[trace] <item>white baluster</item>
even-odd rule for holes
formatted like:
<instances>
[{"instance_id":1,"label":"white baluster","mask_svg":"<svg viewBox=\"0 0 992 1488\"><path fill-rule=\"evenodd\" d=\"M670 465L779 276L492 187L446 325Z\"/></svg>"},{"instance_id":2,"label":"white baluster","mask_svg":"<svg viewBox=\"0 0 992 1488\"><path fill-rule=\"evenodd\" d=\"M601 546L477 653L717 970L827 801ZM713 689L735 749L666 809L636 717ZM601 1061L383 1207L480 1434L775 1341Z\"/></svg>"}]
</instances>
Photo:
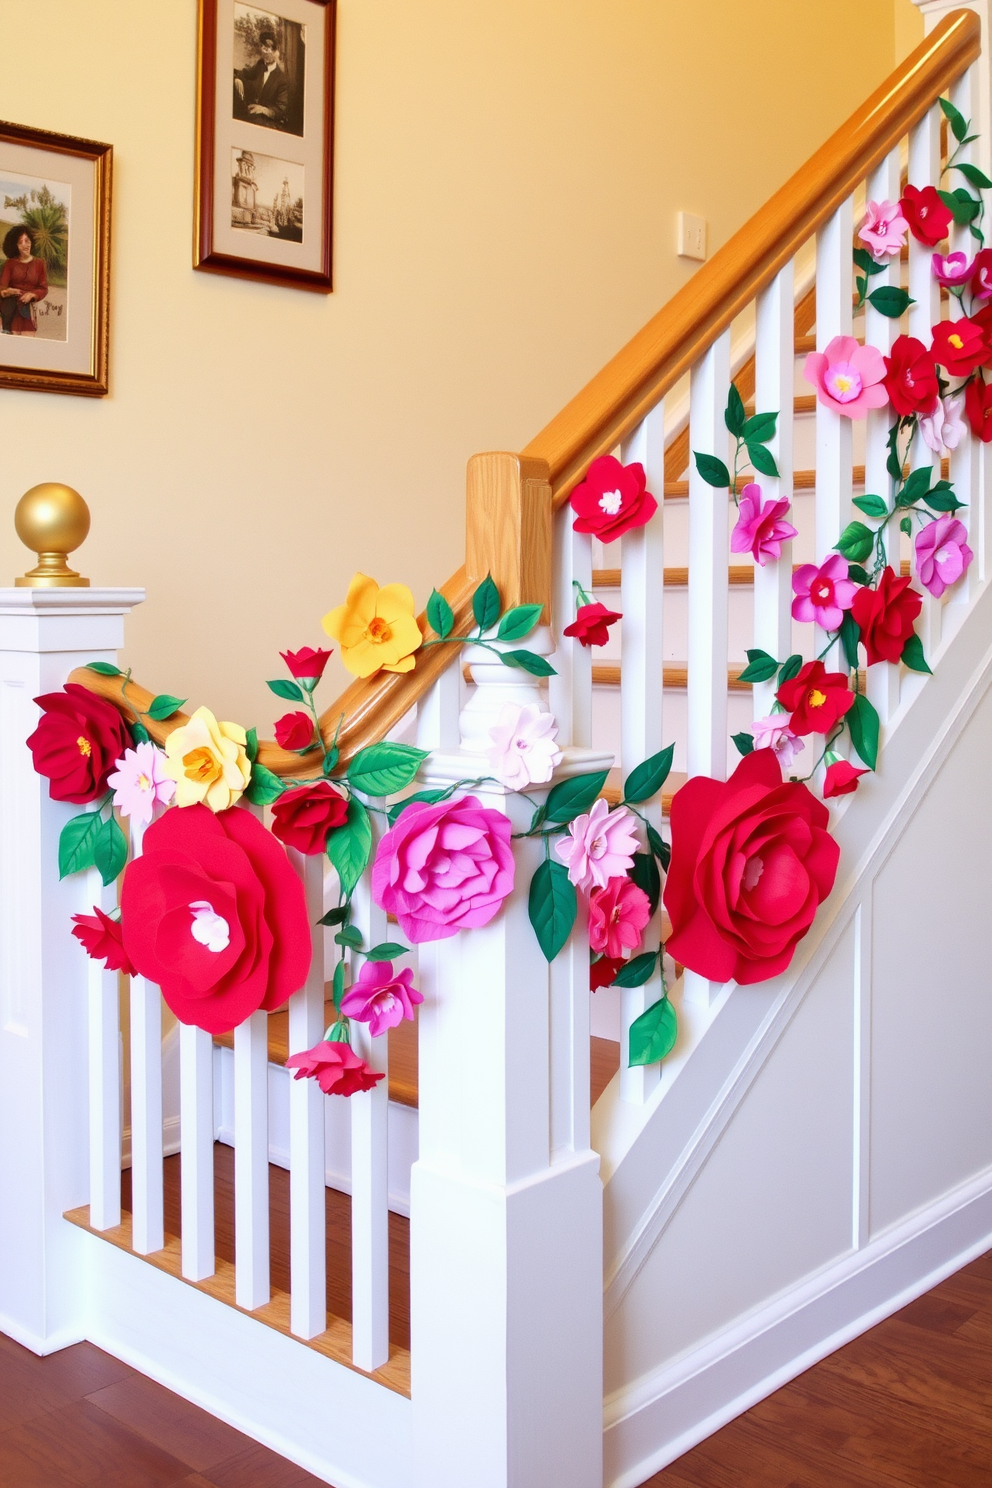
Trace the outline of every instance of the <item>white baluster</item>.
<instances>
[{"instance_id":1,"label":"white baluster","mask_svg":"<svg viewBox=\"0 0 992 1488\"><path fill-rule=\"evenodd\" d=\"M260 1010L236 1028L234 1034L235 1213L235 1239L236 1303L249 1311L262 1306L270 1300L269 1233L267 1043L268 1013Z\"/></svg>"},{"instance_id":2,"label":"white baluster","mask_svg":"<svg viewBox=\"0 0 992 1488\"><path fill-rule=\"evenodd\" d=\"M147 1254L161 1249L164 1244L162 1057L162 1002L159 988L140 976L132 976L130 995L130 1070L132 1203L132 1245L137 1254ZM140 855L144 829L132 822L131 833L133 856Z\"/></svg>"},{"instance_id":3,"label":"white baluster","mask_svg":"<svg viewBox=\"0 0 992 1488\"><path fill-rule=\"evenodd\" d=\"M311 1338L326 1330L326 1278L325 1099L315 1079L292 1080L290 1084L290 1225L291 1328L298 1337ZM289 1004L289 1050L294 1055L319 1043L324 1031L323 928L317 924L323 913L324 858L288 850L288 855L304 885L313 946L313 957L309 975L303 987L291 996Z\"/></svg>"},{"instance_id":4,"label":"white baluster","mask_svg":"<svg viewBox=\"0 0 992 1488\"><path fill-rule=\"evenodd\" d=\"M794 321L794 266L791 260L759 297L756 308L755 381L755 412L779 412L775 438L767 445L779 468L779 478L759 476L764 499L793 501L793 413L795 342ZM792 541L783 543L780 559L768 559L764 566L754 564L754 645L782 661L792 651ZM754 718L768 716L775 699L776 684L773 679L753 686Z\"/></svg>"},{"instance_id":5,"label":"white baluster","mask_svg":"<svg viewBox=\"0 0 992 1488\"><path fill-rule=\"evenodd\" d=\"M456 661L446 669L418 705L417 724L417 743L419 748L429 750L458 747L459 735L458 723L461 706L461 687L460 666Z\"/></svg>"},{"instance_id":6,"label":"white baluster","mask_svg":"<svg viewBox=\"0 0 992 1488\"><path fill-rule=\"evenodd\" d=\"M180 1025L181 1192L182 1220L182 1274L188 1280L197 1281L213 1275L215 1270L214 1198L213 1040L210 1033L191 1025Z\"/></svg>"},{"instance_id":7,"label":"white baluster","mask_svg":"<svg viewBox=\"0 0 992 1488\"><path fill-rule=\"evenodd\" d=\"M89 1017L90 1223L95 1230L114 1228L121 1223L121 1119L119 997L118 973L105 970L101 962L90 959L87 965ZM108 914L116 908L118 884L103 885L100 873L94 868L87 872L87 899Z\"/></svg>"},{"instance_id":8,"label":"white baluster","mask_svg":"<svg viewBox=\"0 0 992 1488\"><path fill-rule=\"evenodd\" d=\"M576 583L587 593L592 595L592 541L589 535L574 532L572 510L567 507L556 516L554 532L555 555L552 623L557 641L553 664L557 674L549 679L549 708L558 721L559 738L579 747L589 747L591 743L592 695L592 649L571 638L562 639L562 631L575 619L577 601Z\"/></svg>"},{"instance_id":9,"label":"white baluster","mask_svg":"<svg viewBox=\"0 0 992 1488\"><path fill-rule=\"evenodd\" d=\"M661 508L649 523L622 537L622 584L621 759L623 780L640 763L663 748L663 584L664 568L663 513ZM642 1104L661 1080L661 1064L628 1068L629 1028L662 994L660 969L656 969L650 980L641 987L621 989L621 1099ZM649 413L624 446L623 463L638 461L645 467L648 489L657 493L662 508L664 484L664 404L660 403ZM661 906L645 930L644 947L652 950L661 940ZM657 831L661 831L662 815L660 796L639 809ZM726 587L726 562L722 578Z\"/></svg>"},{"instance_id":10,"label":"white baluster","mask_svg":"<svg viewBox=\"0 0 992 1488\"><path fill-rule=\"evenodd\" d=\"M817 402L816 411L816 563L824 563L850 518L852 490L852 420ZM821 353L834 337L852 335L853 262L852 258L853 218L851 198L846 199L818 233L816 269L816 346ZM844 664L839 645L834 645L824 658L828 669L842 669ZM817 651L823 649L822 632L818 632Z\"/></svg>"},{"instance_id":11,"label":"white baluster","mask_svg":"<svg viewBox=\"0 0 992 1488\"><path fill-rule=\"evenodd\" d=\"M949 476L958 499L965 505L953 514L969 531L969 543L975 555L973 562L962 578L947 595L948 604L965 604L973 600L980 579L981 567L979 553L982 540L981 501L979 478L981 443L969 429L949 456ZM977 64L973 64L951 88L949 98L965 119L973 119L977 111L978 93ZM961 251L970 257L978 245L967 226L952 226L950 246L953 251ZM958 158L962 163L977 163L975 152L980 140L961 149ZM963 313L960 301L952 297L950 304L951 318L956 320ZM949 133L948 143L949 153L957 146L953 134ZM946 183L952 188L963 179L958 172L958 180Z\"/></svg>"},{"instance_id":12,"label":"white baluster","mask_svg":"<svg viewBox=\"0 0 992 1488\"><path fill-rule=\"evenodd\" d=\"M915 302L909 309L909 332L926 346L930 345L933 327L941 317L940 287L932 272L933 249L909 236L909 294ZM942 115L938 105L933 105L910 133L908 173L908 183L920 188L940 184L940 122ZM921 636L925 655L930 659L939 642L941 629L940 602L924 591L922 613L917 627ZM940 458L927 447L918 431L910 449L909 466L911 470L929 466L934 473L934 480L940 479Z\"/></svg>"}]
</instances>

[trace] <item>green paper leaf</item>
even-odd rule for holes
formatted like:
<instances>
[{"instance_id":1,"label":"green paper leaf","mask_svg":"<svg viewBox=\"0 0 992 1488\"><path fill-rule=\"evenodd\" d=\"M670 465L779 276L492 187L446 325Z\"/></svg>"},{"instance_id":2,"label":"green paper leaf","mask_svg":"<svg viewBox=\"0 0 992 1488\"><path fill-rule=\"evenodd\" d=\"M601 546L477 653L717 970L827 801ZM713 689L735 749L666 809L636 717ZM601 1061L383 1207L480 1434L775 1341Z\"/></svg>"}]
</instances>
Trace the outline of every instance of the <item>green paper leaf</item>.
<instances>
[{"instance_id":1,"label":"green paper leaf","mask_svg":"<svg viewBox=\"0 0 992 1488\"><path fill-rule=\"evenodd\" d=\"M797 676L803 665L801 654L795 653L790 655L782 665L779 671L778 683L781 684Z\"/></svg>"},{"instance_id":2,"label":"green paper leaf","mask_svg":"<svg viewBox=\"0 0 992 1488\"><path fill-rule=\"evenodd\" d=\"M60 879L70 874L84 870L94 865L96 847L103 825L102 819L98 811L84 813L69 820L61 831L58 851L59 873Z\"/></svg>"},{"instance_id":3,"label":"green paper leaf","mask_svg":"<svg viewBox=\"0 0 992 1488\"><path fill-rule=\"evenodd\" d=\"M885 272L888 265L877 262L866 248L856 247L853 252L854 263L869 277Z\"/></svg>"},{"instance_id":4,"label":"green paper leaf","mask_svg":"<svg viewBox=\"0 0 992 1488\"><path fill-rule=\"evenodd\" d=\"M860 276L855 276L855 286L858 298L858 306L863 305L867 286L867 278Z\"/></svg>"},{"instance_id":5,"label":"green paper leaf","mask_svg":"<svg viewBox=\"0 0 992 1488\"><path fill-rule=\"evenodd\" d=\"M746 683L759 683L769 680L775 675L779 665L776 660L763 650L751 648L747 650L748 664L740 674L739 680Z\"/></svg>"},{"instance_id":6,"label":"green paper leaf","mask_svg":"<svg viewBox=\"0 0 992 1488\"><path fill-rule=\"evenodd\" d=\"M534 676L545 677L557 675L556 670L542 657L525 649L520 649L500 653L503 664L521 669Z\"/></svg>"},{"instance_id":7,"label":"green paper leaf","mask_svg":"<svg viewBox=\"0 0 992 1488\"><path fill-rule=\"evenodd\" d=\"M188 700L165 694L155 696L145 715L156 721L163 721L173 716L184 704Z\"/></svg>"},{"instance_id":8,"label":"green paper leaf","mask_svg":"<svg viewBox=\"0 0 992 1488\"><path fill-rule=\"evenodd\" d=\"M287 679L281 679L269 680L266 684L275 695L284 700L300 702L305 702L305 694L297 682Z\"/></svg>"},{"instance_id":9,"label":"green paper leaf","mask_svg":"<svg viewBox=\"0 0 992 1488\"><path fill-rule=\"evenodd\" d=\"M854 520L844 529L836 546L836 550L849 560L856 563L862 563L870 556L874 543L874 533L863 523Z\"/></svg>"},{"instance_id":10,"label":"green paper leaf","mask_svg":"<svg viewBox=\"0 0 992 1488\"><path fill-rule=\"evenodd\" d=\"M867 295L868 303L872 305L874 309L886 317L895 319L902 315L909 306L915 302L904 289L896 286L881 286Z\"/></svg>"},{"instance_id":11,"label":"green paper leaf","mask_svg":"<svg viewBox=\"0 0 992 1488\"><path fill-rule=\"evenodd\" d=\"M992 189L992 181L976 165L965 163L956 163L952 168L960 172L970 184L980 189Z\"/></svg>"},{"instance_id":12,"label":"green paper leaf","mask_svg":"<svg viewBox=\"0 0 992 1488\"><path fill-rule=\"evenodd\" d=\"M423 760L427 758L429 752L407 745L385 741L360 750L349 764L346 774L350 785L371 797L381 797L393 794L407 786L414 779Z\"/></svg>"},{"instance_id":13,"label":"green paper leaf","mask_svg":"<svg viewBox=\"0 0 992 1488\"><path fill-rule=\"evenodd\" d=\"M879 738L879 717L874 707L863 694L856 694L854 704L847 714L848 725L854 747L865 765L872 770L876 770Z\"/></svg>"},{"instance_id":14,"label":"green paper leaf","mask_svg":"<svg viewBox=\"0 0 992 1488\"><path fill-rule=\"evenodd\" d=\"M956 225L965 225L971 223L981 210L981 205L980 201L970 196L962 187L953 192L938 190L938 195L951 212Z\"/></svg>"},{"instance_id":15,"label":"green paper leaf","mask_svg":"<svg viewBox=\"0 0 992 1488\"><path fill-rule=\"evenodd\" d=\"M247 800L256 805L264 805L271 804L283 794L286 788L281 779L256 760L252 765L249 785L244 793Z\"/></svg>"},{"instance_id":16,"label":"green paper leaf","mask_svg":"<svg viewBox=\"0 0 992 1488\"><path fill-rule=\"evenodd\" d=\"M932 510L943 513L952 512L965 506L957 498L950 483L946 481L940 481L923 499Z\"/></svg>"},{"instance_id":17,"label":"green paper leaf","mask_svg":"<svg viewBox=\"0 0 992 1488\"><path fill-rule=\"evenodd\" d=\"M771 452L762 443L747 441L747 451L750 462L758 473L771 477L777 477L779 473L778 466Z\"/></svg>"},{"instance_id":18,"label":"green paper leaf","mask_svg":"<svg viewBox=\"0 0 992 1488\"><path fill-rule=\"evenodd\" d=\"M754 748L754 736L749 732L743 731L731 736L732 741L741 756L745 756L752 752Z\"/></svg>"},{"instance_id":19,"label":"green paper leaf","mask_svg":"<svg viewBox=\"0 0 992 1488\"><path fill-rule=\"evenodd\" d=\"M748 419L744 427L744 437L748 444L754 443L766 444L775 436L778 416L778 412L764 412L755 414Z\"/></svg>"},{"instance_id":20,"label":"green paper leaf","mask_svg":"<svg viewBox=\"0 0 992 1488\"><path fill-rule=\"evenodd\" d=\"M622 967L614 981L613 985L623 987L637 987L645 984L650 978L653 973L658 957L658 951L643 953L633 958Z\"/></svg>"},{"instance_id":21,"label":"green paper leaf","mask_svg":"<svg viewBox=\"0 0 992 1488\"><path fill-rule=\"evenodd\" d=\"M151 737L148 731L140 721L136 721L129 726L135 744L150 742Z\"/></svg>"},{"instance_id":22,"label":"green paper leaf","mask_svg":"<svg viewBox=\"0 0 992 1488\"><path fill-rule=\"evenodd\" d=\"M326 752L322 764L322 773L325 777L329 777L337 766L340 756L339 748L333 744Z\"/></svg>"},{"instance_id":23,"label":"green paper leaf","mask_svg":"<svg viewBox=\"0 0 992 1488\"><path fill-rule=\"evenodd\" d=\"M346 823L329 834L326 846L327 855L339 878L342 893L349 899L369 863L372 846L372 836L369 816L363 804L352 796L348 803L348 814Z\"/></svg>"},{"instance_id":24,"label":"green paper leaf","mask_svg":"<svg viewBox=\"0 0 992 1488\"><path fill-rule=\"evenodd\" d=\"M867 586L870 582L870 578L867 572L862 566L855 564L848 564L848 579L856 583Z\"/></svg>"},{"instance_id":25,"label":"green paper leaf","mask_svg":"<svg viewBox=\"0 0 992 1488\"><path fill-rule=\"evenodd\" d=\"M104 887L114 882L123 870L127 860L128 849L127 838L112 814L103 824L95 844L94 857L95 865L101 874Z\"/></svg>"},{"instance_id":26,"label":"green paper leaf","mask_svg":"<svg viewBox=\"0 0 992 1488\"><path fill-rule=\"evenodd\" d=\"M473 613L477 625L484 631L491 629L500 617L501 601L498 589L490 574L475 590L472 601Z\"/></svg>"},{"instance_id":27,"label":"green paper leaf","mask_svg":"<svg viewBox=\"0 0 992 1488\"><path fill-rule=\"evenodd\" d=\"M664 784L671 770L675 748L674 743L641 763L632 770L625 784L623 798L624 802L630 804L638 804L654 797Z\"/></svg>"},{"instance_id":28,"label":"green paper leaf","mask_svg":"<svg viewBox=\"0 0 992 1488\"><path fill-rule=\"evenodd\" d=\"M445 639L451 632L454 625L454 615L450 605L443 595L435 587L432 591L426 607L427 621L440 638Z\"/></svg>"},{"instance_id":29,"label":"green paper leaf","mask_svg":"<svg viewBox=\"0 0 992 1488\"><path fill-rule=\"evenodd\" d=\"M86 668L104 676L119 676L123 675L122 671L116 666L107 662L97 661L86 663Z\"/></svg>"},{"instance_id":30,"label":"green paper leaf","mask_svg":"<svg viewBox=\"0 0 992 1488\"><path fill-rule=\"evenodd\" d=\"M334 942L340 945L360 949L363 943L363 937L361 932L355 925L345 925L340 932L334 936Z\"/></svg>"},{"instance_id":31,"label":"green paper leaf","mask_svg":"<svg viewBox=\"0 0 992 1488\"><path fill-rule=\"evenodd\" d=\"M568 778L553 786L548 795L545 808L545 819L555 823L568 823L581 814L588 812L604 787L608 778L608 770L583 774Z\"/></svg>"},{"instance_id":32,"label":"green paper leaf","mask_svg":"<svg viewBox=\"0 0 992 1488\"><path fill-rule=\"evenodd\" d=\"M874 519L884 518L888 512L887 504L882 497L872 494L853 497L853 504L866 515Z\"/></svg>"},{"instance_id":33,"label":"green paper leaf","mask_svg":"<svg viewBox=\"0 0 992 1488\"><path fill-rule=\"evenodd\" d=\"M410 953L409 949L400 943L384 942L374 947L367 952L366 960L374 962L392 961L403 955Z\"/></svg>"},{"instance_id":34,"label":"green paper leaf","mask_svg":"<svg viewBox=\"0 0 992 1488\"><path fill-rule=\"evenodd\" d=\"M659 869L654 854L635 852L629 874L630 880L648 896L652 916L657 909L661 890L661 882Z\"/></svg>"},{"instance_id":35,"label":"green paper leaf","mask_svg":"<svg viewBox=\"0 0 992 1488\"><path fill-rule=\"evenodd\" d=\"M427 804L435 804L446 798L448 791L444 788L416 792L395 803L389 808L388 815L389 825L393 826L404 809L411 804L417 802L423 802Z\"/></svg>"},{"instance_id":36,"label":"green paper leaf","mask_svg":"<svg viewBox=\"0 0 992 1488\"><path fill-rule=\"evenodd\" d=\"M257 729L253 727L246 731L246 752L249 763L253 763L256 761L258 752L258 744Z\"/></svg>"},{"instance_id":37,"label":"green paper leaf","mask_svg":"<svg viewBox=\"0 0 992 1488\"><path fill-rule=\"evenodd\" d=\"M922 467L911 472L896 497L896 507L901 508L910 506L924 498L930 487L932 476L932 470L928 467Z\"/></svg>"},{"instance_id":38,"label":"green paper leaf","mask_svg":"<svg viewBox=\"0 0 992 1488\"><path fill-rule=\"evenodd\" d=\"M725 463L715 456L698 452L693 452L698 472L704 481L715 488L730 488L730 473Z\"/></svg>"},{"instance_id":39,"label":"green paper leaf","mask_svg":"<svg viewBox=\"0 0 992 1488\"><path fill-rule=\"evenodd\" d=\"M630 1027L629 1036L628 1065L632 1067L657 1063L671 1051L677 1040L678 1025L675 1008L666 996L645 1011Z\"/></svg>"},{"instance_id":40,"label":"green paper leaf","mask_svg":"<svg viewBox=\"0 0 992 1488\"><path fill-rule=\"evenodd\" d=\"M350 912L350 904L344 904L331 909L322 916L315 924L328 927L344 923L347 919Z\"/></svg>"},{"instance_id":41,"label":"green paper leaf","mask_svg":"<svg viewBox=\"0 0 992 1488\"><path fill-rule=\"evenodd\" d=\"M340 1007L344 992L344 960L339 960L334 969L332 977L332 993L335 1009L340 1013Z\"/></svg>"},{"instance_id":42,"label":"green paper leaf","mask_svg":"<svg viewBox=\"0 0 992 1488\"><path fill-rule=\"evenodd\" d=\"M532 631L538 623L543 607L539 604L528 604L515 607L507 611L501 618L497 632L497 639L504 641L514 641L522 639Z\"/></svg>"},{"instance_id":43,"label":"green paper leaf","mask_svg":"<svg viewBox=\"0 0 992 1488\"><path fill-rule=\"evenodd\" d=\"M849 609L843 612L843 618L839 633L847 664L849 668L857 668L859 659L858 648L860 637L860 630Z\"/></svg>"},{"instance_id":44,"label":"green paper leaf","mask_svg":"<svg viewBox=\"0 0 992 1488\"><path fill-rule=\"evenodd\" d=\"M925 660L921 638L914 632L906 640L900 659L907 668L920 673L931 674L931 669Z\"/></svg>"},{"instance_id":45,"label":"green paper leaf","mask_svg":"<svg viewBox=\"0 0 992 1488\"><path fill-rule=\"evenodd\" d=\"M648 822L646 828L649 847L660 863L663 870L667 872L671 857L671 847L661 836L659 832Z\"/></svg>"},{"instance_id":46,"label":"green paper leaf","mask_svg":"<svg viewBox=\"0 0 992 1488\"><path fill-rule=\"evenodd\" d=\"M564 864L545 859L539 866L531 881L528 904L529 918L546 961L551 962L567 942L577 914L577 896Z\"/></svg>"},{"instance_id":47,"label":"green paper leaf","mask_svg":"<svg viewBox=\"0 0 992 1488\"><path fill-rule=\"evenodd\" d=\"M908 536L912 536L912 520L908 517L904 517L900 520L899 527L901 532Z\"/></svg>"},{"instance_id":48,"label":"green paper leaf","mask_svg":"<svg viewBox=\"0 0 992 1488\"><path fill-rule=\"evenodd\" d=\"M743 402L740 394L735 384L731 383L728 394L728 401L724 416L726 428L736 438L740 436L744 429L746 416Z\"/></svg>"},{"instance_id":49,"label":"green paper leaf","mask_svg":"<svg viewBox=\"0 0 992 1488\"><path fill-rule=\"evenodd\" d=\"M941 97L937 100L941 109L948 121L952 132L955 138L959 143L963 141L967 133L968 123L957 108L947 99Z\"/></svg>"}]
</instances>

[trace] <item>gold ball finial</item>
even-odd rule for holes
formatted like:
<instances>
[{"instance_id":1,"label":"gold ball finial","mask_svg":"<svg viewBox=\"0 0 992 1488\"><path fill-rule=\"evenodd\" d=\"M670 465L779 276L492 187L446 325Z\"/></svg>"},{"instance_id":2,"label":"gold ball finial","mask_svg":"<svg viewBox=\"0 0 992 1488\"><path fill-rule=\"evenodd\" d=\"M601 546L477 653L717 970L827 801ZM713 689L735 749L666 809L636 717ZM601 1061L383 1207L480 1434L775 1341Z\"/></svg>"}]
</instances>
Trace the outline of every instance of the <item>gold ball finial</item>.
<instances>
[{"instance_id":1,"label":"gold ball finial","mask_svg":"<svg viewBox=\"0 0 992 1488\"><path fill-rule=\"evenodd\" d=\"M66 556L82 544L90 529L90 514L86 502L77 491L61 483L45 482L32 487L19 499L14 516L15 529L20 540L38 555L38 566L15 580L15 587L88 587L90 581L68 567Z\"/></svg>"}]
</instances>

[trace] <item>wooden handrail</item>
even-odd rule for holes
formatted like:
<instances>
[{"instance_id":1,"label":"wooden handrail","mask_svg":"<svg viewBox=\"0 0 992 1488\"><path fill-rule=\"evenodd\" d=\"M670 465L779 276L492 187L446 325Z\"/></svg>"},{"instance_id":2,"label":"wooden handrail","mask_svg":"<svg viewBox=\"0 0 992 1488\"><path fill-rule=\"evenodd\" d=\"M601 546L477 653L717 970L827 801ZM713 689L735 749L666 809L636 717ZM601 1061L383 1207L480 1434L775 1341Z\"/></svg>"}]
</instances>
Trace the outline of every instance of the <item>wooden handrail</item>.
<instances>
[{"instance_id":1,"label":"wooden handrail","mask_svg":"<svg viewBox=\"0 0 992 1488\"><path fill-rule=\"evenodd\" d=\"M981 53L980 21L972 11L951 13L869 99L731 239L686 284L523 450L524 456L547 462L557 510L593 459L612 450L686 372L905 133Z\"/></svg>"}]
</instances>

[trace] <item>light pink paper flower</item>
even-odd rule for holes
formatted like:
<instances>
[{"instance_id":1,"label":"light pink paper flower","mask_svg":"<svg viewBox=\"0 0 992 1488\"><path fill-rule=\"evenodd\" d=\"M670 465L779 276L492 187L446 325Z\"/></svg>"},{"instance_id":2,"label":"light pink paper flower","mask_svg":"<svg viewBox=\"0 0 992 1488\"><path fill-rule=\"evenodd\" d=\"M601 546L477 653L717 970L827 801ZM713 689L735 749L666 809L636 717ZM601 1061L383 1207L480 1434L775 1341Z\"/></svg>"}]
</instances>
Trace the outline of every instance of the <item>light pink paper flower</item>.
<instances>
[{"instance_id":1,"label":"light pink paper flower","mask_svg":"<svg viewBox=\"0 0 992 1488\"><path fill-rule=\"evenodd\" d=\"M575 818L569 825L569 836L555 845L555 853L568 868L568 877L576 887L587 891L594 887L603 889L610 879L625 875L633 863L633 853L638 850L638 842L633 830L633 820L628 811L623 807L611 812L605 800L598 798L589 813Z\"/></svg>"},{"instance_id":2,"label":"light pink paper flower","mask_svg":"<svg viewBox=\"0 0 992 1488\"><path fill-rule=\"evenodd\" d=\"M792 617L802 622L814 622L826 631L835 631L842 625L844 611L850 609L859 586L848 579L848 563L840 554L832 554L819 568L812 564L802 565L793 575L792 585L796 597L792 604Z\"/></svg>"},{"instance_id":3,"label":"light pink paper flower","mask_svg":"<svg viewBox=\"0 0 992 1488\"><path fill-rule=\"evenodd\" d=\"M544 783L550 781L554 770L564 757L555 742L558 727L553 714L544 711L536 704L521 705L509 702L503 705L497 723L489 731L493 744L488 754L491 773L504 785L513 790L521 790L531 783Z\"/></svg>"},{"instance_id":4,"label":"light pink paper flower","mask_svg":"<svg viewBox=\"0 0 992 1488\"><path fill-rule=\"evenodd\" d=\"M755 721L751 727L755 749L770 748L778 758L783 771L787 771L793 763L797 755L805 749L804 741L793 733L790 726L791 714L781 712Z\"/></svg>"},{"instance_id":5,"label":"light pink paper flower","mask_svg":"<svg viewBox=\"0 0 992 1488\"><path fill-rule=\"evenodd\" d=\"M164 773L165 754L151 742L141 742L133 749L126 749L123 758L116 760L117 771L108 777L108 785L114 788L113 805L136 823L147 825L151 822L156 806L169 804L176 790L176 782Z\"/></svg>"},{"instance_id":6,"label":"light pink paper flower","mask_svg":"<svg viewBox=\"0 0 992 1488\"><path fill-rule=\"evenodd\" d=\"M868 201L866 209L866 216L858 235L877 261L898 254L904 245L909 228L908 222L902 213L900 204L887 201L880 202Z\"/></svg>"},{"instance_id":7,"label":"light pink paper flower","mask_svg":"<svg viewBox=\"0 0 992 1488\"><path fill-rule=\"evenodd\" d=\"M643 931L650 918L650 902L646 893L625 876L611 879L603 888L594 889L589 898L589 941L591 950L616 958L640 946Z\"/></svg>"},{"instance_id":8,"label":"light pink paper flower","mask_svg":"<svg viewBox=\"0 0 992 1488\"><path fill-rule=\"evenodd\" d=\"M967 422L960 416L964 405L964 395L955 397L938 399L932 415L919 417L919 427L923 440L934 453L940 454L943 448L950 450L956 448L967 431Z\"/></svg>"},{"instance_id":9,"label":"light pink paper flower","mask_svg":"<svg viewBox=\"0 0 992 1488\"><path fill-rule=\"evenodd\" d=\"M803 374L806 381L816 387L819 401L836 412L853 419L863 419L869 409L883 407L888 401L888 393L882 384L886 371L882 354L873 346L861 346L854 337L838 336L832 339L823 352L810 352L805 361Z\"/></svg>"},{"instance_id":10,"label":"light pink paper flower","mask_svg":"<svg viewBox=\"0 0 992 1488\"><path fill-rule=\"evenodd\" d=\"M915 547L917 572L921 583L938 599L948 587L961 577L972 561L974 555L967 542L967 532L962 522L946 513L923 527L916 536Z\"/></svg>"},{"instance_id":11,"label":"light pink paper flower","mask_svg":"<svg viewBox=\"0 0 992 1488\"><path fill-rule=\"evenodd\" d=\"M784 517L789 508L789 501L783 500L762 502L761 487L754 482L743 486L740 496L738 520L731 535L731 551L737 553L750 551L758 564L764 566L769 558L778 559L781 555L782 543L796 536L797 531Z\"/></svg>"},{"instance_id":12,"label":"light pink paper flower","mask_svg":"<svg viewBox=\"0 0 992 1488\"><path fill-rule=\"evenodd\" d=\"M931 261L933 276L944 286L956 286L962 284L971 278L974 271L975 261L969 260L965 252L955 251L945 256L938 253L933 253Z\"/></svg>"},{"instance_id":13,"label":"light pink paper flower","mask_svg":"<svg viewBox=\"0 0 992 1488\"><path fill-rule=\"evenodd\" d=\"M358 978L343 996L340 1009L344 1015L368 1024L372 1037L377 1037L406 1018L412 1021L414 1006L423 1002L423 995L412 985L414 972L409 967L395 972L391 961L375 962L366 960L362 966Z\"/></svg>"}]
</instances>

